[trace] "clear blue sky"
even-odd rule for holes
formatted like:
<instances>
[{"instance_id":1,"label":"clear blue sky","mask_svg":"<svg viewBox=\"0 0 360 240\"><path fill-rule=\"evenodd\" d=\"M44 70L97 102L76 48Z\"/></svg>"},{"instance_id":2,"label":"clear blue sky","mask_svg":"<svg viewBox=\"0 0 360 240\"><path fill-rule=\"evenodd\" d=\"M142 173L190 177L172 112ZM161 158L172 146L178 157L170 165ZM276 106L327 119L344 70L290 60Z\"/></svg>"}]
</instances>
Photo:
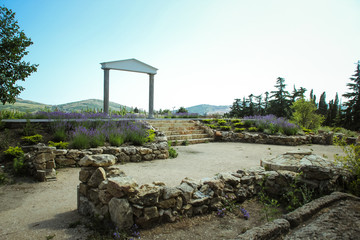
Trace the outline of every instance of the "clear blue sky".
<instances>
[{"instance_id":1,"label":"clear blue sky","mask_svg":"<svg viewBox=\"0 0 360 240\"><path fill-rule=\"evenodd\" d=\"M155 77L155 109L168 109L193 106L198 104L231 105L234 99L253 94L257 95L274 89L277 77L284 77L288 92L292 90L294 85L308 89L307 96L312 88L318 98L324 90L327 94L327 101L334 98L336 92L342 94L347 91L346 84L356 68L355 64L360 58L360 0L174 0L106 0L102 1L80 0L1 0L0 4L13 10L21 28L34 41L26 60L40 65L37 71L22 84L27 89L21 94L21 98L49 104L59 104L92 98L103 99L103 73L100 62L135 58L159 69L158 73ZM110 71L110 100L124 105L148 109L148 76L144 74L115 71Z\"/></svg>"}]
</instances>

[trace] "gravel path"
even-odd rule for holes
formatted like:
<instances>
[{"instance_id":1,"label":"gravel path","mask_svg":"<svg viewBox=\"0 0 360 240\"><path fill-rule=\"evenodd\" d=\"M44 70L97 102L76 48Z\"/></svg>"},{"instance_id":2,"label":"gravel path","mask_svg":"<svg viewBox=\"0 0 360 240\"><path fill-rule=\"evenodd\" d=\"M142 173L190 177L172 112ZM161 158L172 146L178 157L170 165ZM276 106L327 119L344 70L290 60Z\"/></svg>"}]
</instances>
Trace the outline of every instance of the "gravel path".
<instances>
[{"instance_id":1,"label":"gravel path","mask_svg":"<svg viewBox=\"0 0 360 240\"><path fill-rule=\"evenodd\" d=\"M77 213L77 202L76 187L79 183L78 176L79 169L57 169L57 181L40 183L28 180L15 184L0 187L0 239L45 239L52 236L54 240L61 239L85 239L89 230L82 225L70 229L68 225L80 221L87 221ZM178 185L185 176L200 180L205 177L211 177L217 173L259 166L259 160L264 157L277 155L292 150L312 150L315 154L328 156L331 161L333 155L339 152L338 147L317 145L291 147L271 145L235 143L210 143L176 147L180 157L175 159L159 160L140 163L129 163L121 166L128 176L133 176L139 184L150 183L154 181L161 181L170 186Z\"/></svg>"}]
</instances>

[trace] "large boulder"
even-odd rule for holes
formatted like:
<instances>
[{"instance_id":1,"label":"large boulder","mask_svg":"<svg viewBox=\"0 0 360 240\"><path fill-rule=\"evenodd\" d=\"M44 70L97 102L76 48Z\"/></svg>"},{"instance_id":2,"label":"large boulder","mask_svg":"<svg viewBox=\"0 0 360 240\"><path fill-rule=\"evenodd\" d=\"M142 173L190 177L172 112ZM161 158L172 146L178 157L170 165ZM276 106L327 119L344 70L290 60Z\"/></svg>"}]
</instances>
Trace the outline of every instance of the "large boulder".
<instances>
[{"instance_id":1,"label":"large boulder","mask_svg":"<svg viewBox=\"0 0 360 240\"><path fill-rule=\"evenodd\" d=\"M101 167L100 167L96 169L94 173L93 173L88 181L88 184L89 186L97 188L102 181L106 180L106 174L105 170Z\"/></svg>"},{"instance_id":2,"label":"large boulder","mask_svg":"<svg viewBox=\"0 0 360 240\"><path fill-rule=\"evenodd\" d=\"M113 178L108 178L107 191L112 195L115 197L122 197L125 195L135 195L138 191L137 186L138 188L138 185L133 178L129 177L111 177Z\"/></svg>"},{"instance_id":3,"label":"large boulder","mask_svg":"<svg viewBox=\"0 0 360 240\"><path fill-rule=\"evenodd\" d=\"M116 226L120 229L124 229L129 228L133 225L133 211L129 203L126 199L122 199L116 198L115 197L110 200L109 205L109 211L111 219Z\"/></svg>"},{"instance_id":4,"label":"large boulder","mask_svg":"<svg viewBox=\"0 0 360 240\"><path fill-rule=\"evenodd\" d=\"M106 154L98 154L96 155L87 155L82 158L79 162L79 165L82 166L103 167L107 167L115 164L116 162L116 158L114 155Z\"/></svg>"}]
</instances>

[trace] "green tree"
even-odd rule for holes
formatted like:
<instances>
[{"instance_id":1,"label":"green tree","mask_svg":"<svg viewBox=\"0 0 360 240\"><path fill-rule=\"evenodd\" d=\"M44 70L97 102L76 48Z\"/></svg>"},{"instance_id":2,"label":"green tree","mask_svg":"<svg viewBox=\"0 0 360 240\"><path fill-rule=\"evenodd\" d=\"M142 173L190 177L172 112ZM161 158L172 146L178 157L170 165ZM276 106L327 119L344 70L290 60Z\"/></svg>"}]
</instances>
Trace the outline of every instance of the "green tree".
<instances>
[{"instance_id":1,"label":"green tree","mask_svg":"<svg viewBox=\"0 0 360 240\"><path fill-rule=\"evenodd\" d=\"M177 113L188 113L188 110L186 108L182 107L180 107L177 111Z\"/></svg>"},{"instance_id":2,"label":"green tree","mask_svg":"<svg viewBox=\"0 0 360 240\"><path fill-rule=\"evenodd\" d=\"M293 111L292 120L294 121L301 127L309 129L314 129L314 130L319 128L324 119L324 117L320 115L315 113L317 108L316 108L315 104L311 101L307 101L304 99L300 99L293 103L291 107L294 112Z\"/></svg>"},{"instance_id":3,"label":"green tree","mask_svg":"<svg viewBox=\"0 0 360 240\"><path fill-rule=\"evenodd\" d=\"M320 115L326 116L328 110L328 106L326 102L326 94L327 93L323 92L320 97L320 100L319 101L317 113L322 114Z\"/></svg>"},{"instance_id":4,"label":"green tree","mask_svg":"<svg viewBox=\"0 0 360 240\"><path fill-rule=\"evenodd\" d=\"M14 103L17 97L24 89L23 87L16 85L17 80L25 81L25 79L37 70L37 65L32 65L28 62L22 61L23 57L29 53L25 49L34 43L25 34L20 28L17 21L15 19L15 13L5 7L0 7L0 87L0 100L3 104L7 103Z\"/></svg>"},{"instance_id":5,"label":"green tree","mask_svg":"<svg viewBox=\"0 0 360 240\"><path fill-rule=\"evenodd\" d=\"M353 82L347 83L347 87L352 91L347 93L343 94L344 97L348 99L348 101L344 103L345 108L346 106L345 113L345 127L355 130L359 130L360 128L360 59L357 64L357 68L354 75L349 79Z\"/></svg>"},{"instance_id":6,"label":"green tree","mask_svg":"<svg viewBox=\"0 0 360 240\"><path fill-rule=\"evenodd\" d=\"M290 113L290 107L291 101L289 100L290 96L288 91L285 90L286 86L284 78L278 77L277 80L275 87L279 90L270 92L274 95L271 95L272 100L270 100L270 106L269 113L276 115L278 117L289 117Z\"/></svg>"}]
</instances>

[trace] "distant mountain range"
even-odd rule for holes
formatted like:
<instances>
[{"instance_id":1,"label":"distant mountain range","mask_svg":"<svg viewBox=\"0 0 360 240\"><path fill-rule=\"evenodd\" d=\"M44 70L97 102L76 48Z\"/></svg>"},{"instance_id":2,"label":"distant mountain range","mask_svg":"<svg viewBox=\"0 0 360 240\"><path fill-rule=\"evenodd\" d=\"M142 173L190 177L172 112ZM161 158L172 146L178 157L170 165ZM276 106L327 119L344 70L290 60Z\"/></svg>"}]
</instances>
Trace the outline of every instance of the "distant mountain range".
<instances>
[{"instance_id":1,"label":"distant mountain range","mask_svg":"<svg viewBox=\"0 0 360 240\"><path fill-rule=\"evenodd\" d=\"M31 112L29 113L40 111L47 109L54 110L56 109L62 111L79 111L89 109L94 109L103 110L103 101L98 99L91 99L57 105L50 105L36 102L28 100L18 99L15 104L10 104L0 105L0 110L15 110L23 112ZM218 113L222 114L230 111L230 106L218 106L212 105L203 104L185 108L191 113L198 113L199 115L212 114ZM109 110L118 110L125 107L128 111L132 108L113 102L109 102Z\"/></svg>"}]
</instances>

